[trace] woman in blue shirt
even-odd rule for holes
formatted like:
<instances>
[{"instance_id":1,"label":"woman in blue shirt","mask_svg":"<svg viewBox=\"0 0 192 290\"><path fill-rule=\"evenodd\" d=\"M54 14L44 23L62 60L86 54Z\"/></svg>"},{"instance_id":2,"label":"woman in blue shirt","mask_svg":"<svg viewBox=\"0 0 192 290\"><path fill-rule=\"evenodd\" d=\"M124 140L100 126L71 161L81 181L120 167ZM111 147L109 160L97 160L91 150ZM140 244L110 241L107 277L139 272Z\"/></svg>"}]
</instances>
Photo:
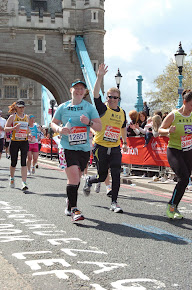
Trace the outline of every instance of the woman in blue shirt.
<instances>
[{"instance_id":1,"label":"woman in blue shirt","mask_svg":"<svg viewBox=\"0 0 192 290\"><path fill-rule=\"evenodd\" d=\"M81 212L77 208L77 198L81 175L87 165L90 155L90 150L89 137L90 127L96 131L100 131L102 126L98 113L94 106L88 102L84 100L87 90L86 84L82 80L77 80L72 83L70 90L71 96L71 100L61 104L57 109L52 120L51 125L52 129L60 134L61 134L61 145L64 149L64 151L67 167L65 170L67 175L67 185L66 189L67 195L67 202L68 206L65 211L65 215L71 215L74 222L85 219Z\"/></svg>"}]
</instances>

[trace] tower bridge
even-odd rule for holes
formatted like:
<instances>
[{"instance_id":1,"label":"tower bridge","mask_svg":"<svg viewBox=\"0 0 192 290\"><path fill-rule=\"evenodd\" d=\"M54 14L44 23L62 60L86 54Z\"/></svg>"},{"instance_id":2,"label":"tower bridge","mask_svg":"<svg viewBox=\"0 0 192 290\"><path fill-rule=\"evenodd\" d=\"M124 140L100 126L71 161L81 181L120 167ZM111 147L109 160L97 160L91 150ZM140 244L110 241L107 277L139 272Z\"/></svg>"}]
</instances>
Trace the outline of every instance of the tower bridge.
<instances>
[{"instance_id":1,"label":"tower bridge","mask_svg":"<svg viewBox=\"0 0 192 290\"><path fill-rule=\"evenodd\" d=\"M6 97L5 90L6 82L3 82L4 75L9 77L11 87L11 79L14 78L14 86L16 79L26 78L39 83L47 88L54 96L58 104L70 99L69 88L74 79L79 78L84 78L91 93L95 76L94 70L97 70L98 64L104 62L104 0L4 0L0 0L0 73L2 76L0 83L1 94L0 94L2 110L15 100L15 94ZM29 91L26 95L26 106L34 111L39 105L41 101L34 91L31 95ZM83 42L83 46L77 45L79 41ZM28 86L27 90L34 88ZM80 47L84 47L82 52Z\"/></svg>"}]
</instances>

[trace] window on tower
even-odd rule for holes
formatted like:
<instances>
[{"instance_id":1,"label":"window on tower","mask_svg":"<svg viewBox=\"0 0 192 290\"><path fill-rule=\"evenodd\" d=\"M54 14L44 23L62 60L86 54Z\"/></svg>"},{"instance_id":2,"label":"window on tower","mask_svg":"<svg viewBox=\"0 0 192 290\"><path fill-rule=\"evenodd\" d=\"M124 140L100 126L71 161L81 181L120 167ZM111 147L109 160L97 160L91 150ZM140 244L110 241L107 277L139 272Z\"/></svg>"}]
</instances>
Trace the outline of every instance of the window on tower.
<instances>
[{"instance_id":1,"label":"window on tower","mask_svg":"<svg viewBox=\"0 0 192 290\"><path fill-rule=\"evenodd\" d=\"M47 12L47 0L32 0L32 11L38 11L40 13L43 9L43 11Z\"/></svg>"},{"instance_id":2,"label":"window on tower","mask_svg":"<svg viewBox=\"0 0 192 290\"><path fill-rule=\"evenodd\" d=\"M36 53L45 53L46 51L46 42L45 35L35 35L34 46L35 44L34 49Z\"/></svg>"},{"instance_id":3,"label":"window on tower","mask_svg":"<svg viewBox=\"0 0 192 290\"><path fill-rule=\"evenodd\" d=\"M96 10L92 10L91 13L91 22L98 22L98 11Z\"/></svg>"}]
</instances>

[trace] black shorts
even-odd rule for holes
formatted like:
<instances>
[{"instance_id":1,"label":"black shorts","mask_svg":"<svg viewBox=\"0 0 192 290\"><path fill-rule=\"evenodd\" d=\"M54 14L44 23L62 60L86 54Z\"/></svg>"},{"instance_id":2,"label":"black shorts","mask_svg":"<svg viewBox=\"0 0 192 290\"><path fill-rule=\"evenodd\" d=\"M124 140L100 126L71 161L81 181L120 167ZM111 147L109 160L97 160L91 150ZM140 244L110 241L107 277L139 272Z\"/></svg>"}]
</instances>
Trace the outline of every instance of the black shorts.
<instances>
[{"instance_id":1,"label":"black shorts","mask_svg":"<svg viewBox=\"0 0 192 290\"><path fill-rule=\"evenodd\" d=\"M82 172L87 166L87 164L89 160L90 156L90 152L88 151L89 152L71 150L66 149L64 150L66 162L67 163L67 167L69 167L73 165L77 165L80 169Z\"/></svg>"},{"instance_id":2,"label":"black shorts","mask_svg":"<svg viewBox=\"0 0 192 290\"><path fill-rule=\"evenodd\" d=\"M6 149L7 148L8 148L10 144L10 142L5 141L4 145Z\"/></svg>"},{"instance_id":3,"label":"black shorts","mask_svg":"<svg viewBox=\"0 0 192 290\"><path fill-rule=\"evenodd\" d=\"M0 138L0 153L2 153L4 144L4 138Z\"/></svg>"}]
</instances>

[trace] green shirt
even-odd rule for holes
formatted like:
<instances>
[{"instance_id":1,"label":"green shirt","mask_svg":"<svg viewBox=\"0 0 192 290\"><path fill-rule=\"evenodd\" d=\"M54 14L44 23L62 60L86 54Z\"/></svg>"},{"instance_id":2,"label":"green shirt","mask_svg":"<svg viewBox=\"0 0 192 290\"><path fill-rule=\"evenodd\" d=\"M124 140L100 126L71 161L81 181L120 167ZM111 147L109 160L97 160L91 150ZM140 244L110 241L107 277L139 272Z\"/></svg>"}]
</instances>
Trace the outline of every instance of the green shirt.
<instances>
[{"instance_id":1,"label":"green shirt","mask_svg":"<svg viewBox=\"0 0 192 290\"><path fill-rule=\"evenodd\" d=\"M176 126L176 129L174 133L170 133L168 147L173 148L180 150L187 151L192 149L192 113L188 116L184 116L176 110L173 111L174 115L174 119L171 125L174 126Z\"/></svg>"}]
</instances>

